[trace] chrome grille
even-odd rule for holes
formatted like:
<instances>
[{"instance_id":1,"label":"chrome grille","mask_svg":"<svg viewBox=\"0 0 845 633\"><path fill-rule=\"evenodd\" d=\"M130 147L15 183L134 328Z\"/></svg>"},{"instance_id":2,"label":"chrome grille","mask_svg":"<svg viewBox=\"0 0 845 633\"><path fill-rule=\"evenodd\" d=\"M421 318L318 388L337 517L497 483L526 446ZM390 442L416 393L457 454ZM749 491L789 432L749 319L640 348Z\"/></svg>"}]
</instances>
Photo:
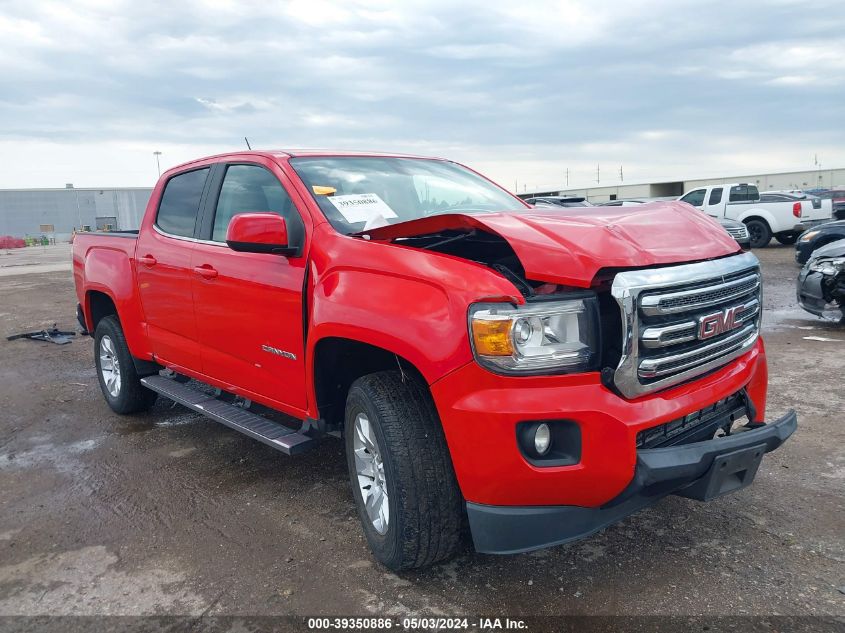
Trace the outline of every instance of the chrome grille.
<instances>
[{"instance_id":1,"label":"chrome grille","mask_svg":"<svg viewBox=\"0 0 845 633\"><path fill-rule=\"evenodd\" d=\"M611 292L622 310L623 332L623 354L614 375L615 385L625 397L634 397L674 385L717 368L749 350L758 337L761 311L760 295L761 285L758 260L752 253L745 253L723 259L679 266L621 272L615 276Z\"/></svg>"},{"instance_id":2,"label":"chrome grille","mask_svg":"<svg viewBox=\"0 0 845 633\"><path fill-rule=\"evenodd\" d=\"M735 239L748 239L749 235L747 228L744 226L740 226L736 227L725 227L727 232Z\"/></svg>"},{"instance_id":3,"label":"chrome grille","mask_svg":"<svg viewBox=\"0 0 845 633\"><path fill-rule=\"evenodd\" d=\"M729 281L715 280L708 286L663 294L653 293L643 296L640 304L644 315L664 315L715 306L731 299L737 298L756 290L759 286L759 273L753 274Z\"/></svg>"}]
</instances>

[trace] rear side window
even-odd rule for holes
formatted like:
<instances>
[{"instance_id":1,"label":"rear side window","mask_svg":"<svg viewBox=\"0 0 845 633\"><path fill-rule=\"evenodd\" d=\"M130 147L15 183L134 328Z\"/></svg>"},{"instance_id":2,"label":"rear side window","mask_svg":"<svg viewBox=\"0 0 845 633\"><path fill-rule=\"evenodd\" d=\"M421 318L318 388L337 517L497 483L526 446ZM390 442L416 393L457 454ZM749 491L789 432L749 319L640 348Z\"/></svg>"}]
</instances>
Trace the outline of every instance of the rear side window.
<instances>
[{"instance_id":1,"label":"rear side window","mask_svg":"<svg viewBox=\"0 0 845 633\"><path fill-rule=\"evenodd\" d=\"M759 198L759 193L757 187L753 185L739 185L730 188L729 202L744 201L757 201Z\"/></svg>"},{"instance_id":2,"label":"rear side window","mask_svg":"<svg viewBox=\"0 0 845 633\"><path fill-rule=\"evenodd\" d=\"M202 194L209 171L209 167L175 175L167 183L163 192L155 224L165 232L176 236L193 237Z\"/></svg>"},{"instance_id":3,"label":"rear side window","mask_svg":"<svg viewBox=\"0 0 845 633\"><path fill-rule=\"evenodd\" d=\"M708 201L708 205L713 205L721 203L723 188L720 187L712 189Z\"/></svg>"},{"instance_id":4,"label":"rear side window","mask_svg":"<svg viewBox=\"0 0 845 633\"><path fill-rule=\"evenodd\" d=\"M681 201L685 202L693 206L698 207L702 206L705 197L706 189L698 189L690 192L681 198Z\"/></svg>"}]
</instances>

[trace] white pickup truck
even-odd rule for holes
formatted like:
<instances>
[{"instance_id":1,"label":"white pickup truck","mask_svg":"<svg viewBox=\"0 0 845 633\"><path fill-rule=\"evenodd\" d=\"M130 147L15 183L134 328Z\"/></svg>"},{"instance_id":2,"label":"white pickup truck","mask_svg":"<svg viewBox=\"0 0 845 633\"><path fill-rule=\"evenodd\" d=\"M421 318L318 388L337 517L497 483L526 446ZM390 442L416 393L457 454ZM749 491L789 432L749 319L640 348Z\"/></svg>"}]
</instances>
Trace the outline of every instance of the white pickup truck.
<instances>
[{"instance_id":1,"label":"white pickup truck","mask_svg":"<svg viewBox=\"0 0 845 633\"><path fill-rule=\"evenodd\" d=\"M826 205L820 205L817 200L809 198L775 202L761 201L758 189L755 185L743 183L730 183L696 188L684 194L678 199L703 211L714 218L725 218L745 223L750 235L752 249L767 246L773 236L782 244L794 244L799 234L813 226L829 221L831 217L830 208Z\"/></svg>"}]
</instances>

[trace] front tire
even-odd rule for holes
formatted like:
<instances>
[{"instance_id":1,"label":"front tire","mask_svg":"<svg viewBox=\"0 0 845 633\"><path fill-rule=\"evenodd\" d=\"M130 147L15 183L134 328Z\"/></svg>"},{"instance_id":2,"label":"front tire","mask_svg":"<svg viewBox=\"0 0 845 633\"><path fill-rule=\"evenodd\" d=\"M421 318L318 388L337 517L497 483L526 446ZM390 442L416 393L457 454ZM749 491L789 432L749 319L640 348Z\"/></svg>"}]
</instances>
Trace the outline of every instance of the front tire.
<instances>
[{"instance_id":1,"label":"front tire","mask_svg":"<svg viewBox=\"0 0 845 633\"><path fill-rule=\"evenodd\" d=\"M345 416L345 429L347 462L359 516L368 543L375 557L392 571L424 567L451 557L459 548L462 518L462 500L437 412L425 386L397 371L384 371L364 376L353 383L348 393Z\"/></svg>"},{"instance_id":2,"label":"front tire","mask_svg":"<svg viewBox=\"0 0 845 633\"><path fill-rule=\"evenodd\" d=\"M751 247L754 248L762 248L766 246L770 243L772 236L772 232L769 226L764 220L758 219L752 219L745 222L750 235Z\"/></svg>"},{"instance_id":3,"label":"front tire","mask_svg":"<svg viewBox=\"0 0 845 633\"><path fill-rule=\"evenodd\" d=\"M112 410L119 414L128 414L148 410L155 402L157 397L156 393L144 387L141 383L119 322L116 316L106 316L99 321L96 327L94 336L95 346L95 363L98 379L104 398Z\"/></svg>"},{"instance_id":4,"label":"front tire","mask_svg":"<svg viewBox=\"0 0 845 633\"><path fill-rule=\"evenodd\" d=\"M775 235L775 239L782 245L794 245L797 241L799 234L795 233L790 233L788 234L783 234Z\"/></svg>"}]
</instances>

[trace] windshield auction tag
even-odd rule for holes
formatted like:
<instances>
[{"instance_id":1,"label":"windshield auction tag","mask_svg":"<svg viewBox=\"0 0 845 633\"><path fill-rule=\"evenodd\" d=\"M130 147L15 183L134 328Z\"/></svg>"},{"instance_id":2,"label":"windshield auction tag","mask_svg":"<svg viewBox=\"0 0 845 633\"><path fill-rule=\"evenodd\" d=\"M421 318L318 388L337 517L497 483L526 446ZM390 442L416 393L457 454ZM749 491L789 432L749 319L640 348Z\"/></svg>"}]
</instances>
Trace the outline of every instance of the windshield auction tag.
<instances>
[{"instance_id":1,"label":"windshield auction tag","mask_svg":"<svg viewBox=\"0 0 845 633\"><path fill-rule=\"evenodd\" d=\"M359 194L332 196L327 198L349 223L367 222L379 216L386 219L399 217L375 192L366 194Z\"/></svg>"}]
</instances>

